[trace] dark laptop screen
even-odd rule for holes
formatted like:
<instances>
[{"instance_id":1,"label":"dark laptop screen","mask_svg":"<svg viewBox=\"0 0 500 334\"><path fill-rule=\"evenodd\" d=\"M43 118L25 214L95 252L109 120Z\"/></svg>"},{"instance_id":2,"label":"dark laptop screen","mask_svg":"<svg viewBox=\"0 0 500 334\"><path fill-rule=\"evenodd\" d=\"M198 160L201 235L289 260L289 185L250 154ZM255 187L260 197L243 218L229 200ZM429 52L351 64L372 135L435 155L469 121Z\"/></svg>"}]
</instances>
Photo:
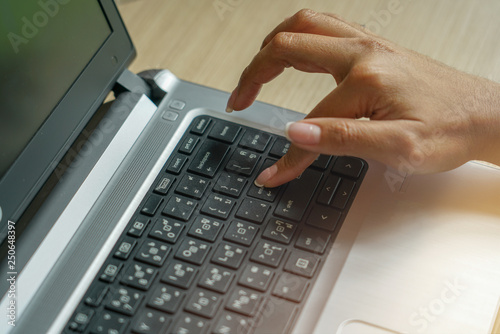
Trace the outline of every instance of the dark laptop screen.
<instances>
[{"instance_id":1,"label":"dark laptop screen","mask_svg":"<svg viewBox=\"0 0 500 334\"><path fill-rule=\"evenodd\" d=\"M112 32L98 1L68 0L51 0L31 1L5 0L0 2L0 120L0 178L2 177L54 108L106 39Z\"/></svg>"}]
</instances>

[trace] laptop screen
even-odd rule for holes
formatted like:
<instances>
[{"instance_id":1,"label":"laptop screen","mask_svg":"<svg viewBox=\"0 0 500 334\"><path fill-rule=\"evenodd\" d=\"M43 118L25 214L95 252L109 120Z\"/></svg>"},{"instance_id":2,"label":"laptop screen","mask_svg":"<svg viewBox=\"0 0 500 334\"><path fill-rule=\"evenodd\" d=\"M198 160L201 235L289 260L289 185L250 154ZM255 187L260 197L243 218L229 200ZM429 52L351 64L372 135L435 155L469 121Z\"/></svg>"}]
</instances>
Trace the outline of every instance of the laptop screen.
<instances>
[{"instance_id":1,"label":"laptop screen","mask_svg":"<svg viewBox=\"0 0 500 334\"><path fill-rule=\"evenodd\" d=\"M0 8L0 245L6 239L7 220L18 221L25 210L108 94L118 77L135 57L135 50L121 19L113 0L39 0L35 1L1 0Z\"/></svg>"},{"instance_id":2,"label":"laptop screen","mask_svg":"<svg viewBox=\"0 0 500 334\"><path fill-rule=\"evenodd\" d=\"M5 0L0 5L0 46L0 101L2 101L0 129L0 142L2 146L0 153L0 179L4 174L36 132L111 32L110 28L97 1L66 1L62 4L55 0L29 2L16 0Z\"/></svg>"}]
</instances>

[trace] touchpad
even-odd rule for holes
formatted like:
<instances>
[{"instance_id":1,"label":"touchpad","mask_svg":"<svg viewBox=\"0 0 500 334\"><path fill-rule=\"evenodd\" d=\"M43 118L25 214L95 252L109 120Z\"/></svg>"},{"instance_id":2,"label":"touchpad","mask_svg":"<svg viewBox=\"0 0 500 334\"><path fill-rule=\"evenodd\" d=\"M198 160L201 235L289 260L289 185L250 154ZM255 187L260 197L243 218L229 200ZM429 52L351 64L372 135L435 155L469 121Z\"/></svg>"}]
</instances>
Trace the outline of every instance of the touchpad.
<instances>
[{"instance_id":1,"label":"touchpad","mask_svg":"<svg viewBox=\"0 0 500 334\"><path fill-rule=\"evenodd\" d=\"M393 330L374 324L360 320L356 320L352 319L353 320L346 320L340 325L338 329L337 334L401 334L401 332Z\"/></svg>"}]
</instances>

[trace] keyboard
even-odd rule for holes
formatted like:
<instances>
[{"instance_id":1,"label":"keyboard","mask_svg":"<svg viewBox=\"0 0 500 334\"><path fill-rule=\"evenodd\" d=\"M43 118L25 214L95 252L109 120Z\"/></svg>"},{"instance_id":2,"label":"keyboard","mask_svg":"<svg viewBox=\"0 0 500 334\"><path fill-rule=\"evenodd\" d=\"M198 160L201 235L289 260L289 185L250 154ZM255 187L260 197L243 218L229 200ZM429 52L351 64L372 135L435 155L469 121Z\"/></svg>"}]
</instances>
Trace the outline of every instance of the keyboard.
<instances>
[{"instance_id":1,"label":"keyboard","mask_svg":"<svg viewBox=\"0 0 500 334\"><path fill-rule=\"evenodd\" d=\"M134 333L138 334L161 333L202 333L219 334L228 333L249 334L290 332L305 303L358 190L368 167L367 163L359 158L343 156L335 157L322 155L296 179L278 188L258 188L253 182L257 175L287 152L290 143L283 137L209 116L195 118L153 184L65 327L66 333Z\"/></svg>"}]
</instances>

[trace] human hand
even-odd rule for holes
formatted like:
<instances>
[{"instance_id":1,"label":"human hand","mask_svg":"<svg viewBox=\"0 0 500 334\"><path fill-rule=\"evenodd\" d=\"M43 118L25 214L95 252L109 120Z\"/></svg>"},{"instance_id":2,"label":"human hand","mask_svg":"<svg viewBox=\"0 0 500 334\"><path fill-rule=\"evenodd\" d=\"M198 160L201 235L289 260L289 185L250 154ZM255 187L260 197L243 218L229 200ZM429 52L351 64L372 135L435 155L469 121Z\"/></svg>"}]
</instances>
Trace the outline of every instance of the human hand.
<instances>
[{"instance_id":1,"label":"human hand","mask_svg":"<svg viewBox=\"0 0 500 334\"><path fill-rule=\"evenodd\" d=\"M452 169L472 159L484 160L500 164L500 84L460 72L425 56L396 45L376 35L356 24L350 23L337 16L319 13L309 10L302 10L276 27L265 39L260 50L243 73L228 102L228 111L245 109L253 103L263 85L276 77L289 66L301 71L332 74L338 86L330 93L301 121L288 124L285 133L292 144L287 154L274 165L263 171L256 180L256 184L268 187L278 186L295 178L317 158L318 154L339 155L349 155L376 160L396 168L404 161L412 162L415 172L428 173ZM371 121L356 120L367 116Z\"/></svg>"}]
</instances>

